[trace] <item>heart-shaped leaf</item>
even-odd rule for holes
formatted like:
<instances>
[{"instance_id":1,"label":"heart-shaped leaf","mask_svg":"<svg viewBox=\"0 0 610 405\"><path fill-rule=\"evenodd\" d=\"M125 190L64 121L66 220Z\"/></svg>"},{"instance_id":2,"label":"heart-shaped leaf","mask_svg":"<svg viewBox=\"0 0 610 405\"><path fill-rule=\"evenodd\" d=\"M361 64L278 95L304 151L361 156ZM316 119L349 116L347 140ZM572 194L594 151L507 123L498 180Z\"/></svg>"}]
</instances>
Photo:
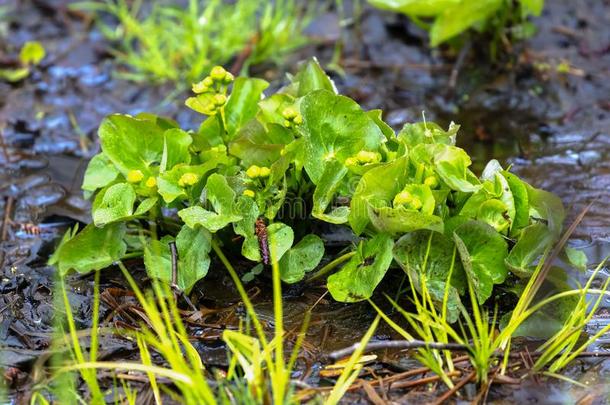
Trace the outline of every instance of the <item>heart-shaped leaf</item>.
<instances>
[{"instance_id":1,"label":"heart-shaped leaf","mask_svg":"<svg viewBox=\"0 0 610 405\"><path fill-rule=\"evenodd\" d=\"M324 242L316 235L312 234L308 234L300 241L286 252L281 259L279 263L281 278L284 282L291 283L295 283L303 279L306 273L316 268L323 256L324 252Z\"/></svg>"},{"instance_id":2,"label":"heart-shaped leaf","mask_svg":"<svg viewBox=\"0 0 610 405\"><path fill-rule=\"evenodd\" d=\"M392 261L392 254L393 240L388 234L377 234L372 239L364 241L360 253L352 257L339 271L328 278L327 286L334 299L341 302L355 302L364 300L372 296L374 290L383 278L389 267Z\"/></svg>"}]
</instances>

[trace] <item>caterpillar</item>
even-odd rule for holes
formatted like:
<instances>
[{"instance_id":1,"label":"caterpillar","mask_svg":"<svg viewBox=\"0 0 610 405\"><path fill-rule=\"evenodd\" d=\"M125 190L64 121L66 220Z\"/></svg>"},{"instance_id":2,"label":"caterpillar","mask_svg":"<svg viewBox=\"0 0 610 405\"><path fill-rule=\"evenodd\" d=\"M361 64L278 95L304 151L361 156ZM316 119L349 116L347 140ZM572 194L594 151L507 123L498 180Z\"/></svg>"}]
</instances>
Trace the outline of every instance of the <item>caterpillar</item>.
<instances>
[{"instance_id":1,"label":"caterpillar","mask_svg":"<svg viewBox=\"0 0 610 405\"><path fill-rule=\"evenodd\" d=\"M263 218L258 218L255 223L255 234L258 238L260 254L262 258L263 264L268 265L270 264L270 257L268 239L268 235L267 228L265 222Z\"/></svg>"}]
</instances>

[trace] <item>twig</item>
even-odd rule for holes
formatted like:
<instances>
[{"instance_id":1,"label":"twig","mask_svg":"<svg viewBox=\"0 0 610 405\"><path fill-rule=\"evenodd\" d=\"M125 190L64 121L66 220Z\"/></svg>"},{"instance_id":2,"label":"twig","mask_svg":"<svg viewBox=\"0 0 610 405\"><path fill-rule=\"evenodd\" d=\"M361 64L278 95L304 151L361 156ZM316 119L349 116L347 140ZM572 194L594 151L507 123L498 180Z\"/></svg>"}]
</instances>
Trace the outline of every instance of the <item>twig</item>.
<instances>
[{"instance_id":1,"label":"twig","mask_svg":"<svg viewBox=\"0 0 610 405\"><path fill-rule=\"evenodd\" d=\"M475 377L476 373L477 372L473 371L458 383L452 388L439 398L432 404L436 405L440 405L442 404L457 392L458 390Z\"/></svg>"},{"instance_id":2,"label":"twig","mask_svg":"<svg viewBox=\"0 0 610 405\"><path fill-rule=\"evenodd\" d=\"M408 341L406 340L390 340L388 341L376 342L368 343L365 348L364 352L387 349L409 349L425 347L430 349L462 351L468 350L468 346L463 344L453 343L446 343L428 342L417 340ZM350 355L360 347L360 343L356 343L351 346L333 352L328 355L329 359L337 360Z\"/></svg>"},{"instance_id":3,"label":"twig","mask_svg":"<svg viewBox=\"0 0 610 405\"><path fill-rule=\"evenodd\" d=\"M552 266L555 259L559 254L570 237L591 207L595 201L592 201L583 209L563 235L551 253L546 259L542 269L532 287L531 299L535 296L545 279Z\"/></svg>"},{"instance_id":4,"label":"twig","mask_svg":"<svg viewBox=\"0 0 610 405\"><path fill-rule=\"evenodd\" d=\"M459 72L464 63L466 57L470 50L472 43L471 41L467 41L464 45L460 51L457 59L452 69L448 85L451 90L455 89L457 82Z\"/></svg>"},{"instance_id":5,"label":"twig","mask_svg":"<svg viewBox=\"0 0 610 405\"><path fill-rule=\"evenodd\" d=\"M391 385L388 389L396 389L411 388L417 386L426 384L440 380L442 378L438 375L433 375L433 376L422 378L417 380L407 381L400 381ZM445 376L451 377L458 376L462 373L458 371L453 371L451 372L447 372Z\"/></svg>"},{"instance_id":6,"label":"twig","mask_svg":"<svg viewBox=\"0 0 610 405\"><path fill-rule=\"evenodd\" d=\"M14 199L12 196L8 196L6 200L5 207L4 216L2 225L1 236L0 240L5 241L7 237L8 231L8 224L10 220L11 213L13 204L14 203Z\"/></svg>"}]
</instances>

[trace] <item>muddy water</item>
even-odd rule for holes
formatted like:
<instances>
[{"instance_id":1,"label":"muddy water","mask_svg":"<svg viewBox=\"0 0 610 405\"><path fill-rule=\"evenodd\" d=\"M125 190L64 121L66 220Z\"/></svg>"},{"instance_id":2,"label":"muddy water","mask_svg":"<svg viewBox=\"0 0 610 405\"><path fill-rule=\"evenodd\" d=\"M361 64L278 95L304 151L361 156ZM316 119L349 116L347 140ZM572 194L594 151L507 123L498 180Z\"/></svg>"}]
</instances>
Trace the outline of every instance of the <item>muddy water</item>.
<instances>
[{"instance_id":1,"label":"muddy water","mask_svg":"<svg viewBox=\"0 0 610 405\"><path fill-rule=\"evenodd\" d=\"M397 129L406 121L420 120L423 109L427 119L447 124L452 120L463 125L459 142L471 155L478 171L493 156L534 185L559 194L574 216L590 202L595 202L570 243L587 251L592 268L610 253L610 106L608 102L610 54L609 8L607 2L558 0L549 2L537 36L517 50L521 58L512 70L504 62L493 69L475 61L460 68L454 87L448 84L454 63L438 52L426 49L424 34L397 16L371 11L364 14L344 38L343 75L334 76L340 90L370 108L384 108L387 121ZM184 127L195 128L199 119L178 104L159 104L171 89L123 82L112 77L117 67L106 51L108 45L86 19L67 11L66 1L15 2L20 18L7 25L9 34L0 42L0 61L15 54L18 45L27 40L41 39L49 55L31 77L16 86L0 82L0 129L4 142L0 155L0 199L4 236L1 242L2 283L0 289L0 339L3 343L0 365L18 366L23 384L35 358L48 348L56 308L52 301L53 269L44 265L58 237L77 221L89 221L89 202L83 199L78 189L87 160L98 150L95 133L99 121L108 113L151 111L175 117ZM367 304L344 306L325 298L318 303L305 346L306 352L299 372L316 382L319 356L357 341L374 317ZM519 388L497 387L491 390L491 398L511 397L513 402L572 402L582 397L586 391L562 383L539 385L528 383ZM193 335L201 337L197 346L208 364L224 364L225 352L215 341L223 327L236 325L238 309L220 315L206 327L192 325ZM237 301L237 295L220 267L194 291L194 301L208 308L227 308ZM294 286L287 289L285 303L288 329L296 330L304 310L317 302L325 290L317 286ZM87 328L91 318L91 277L74 278L69 295L80 327ZM569 376L589 385L593 394L601 392L610 364L598 360L573 367ZM266 279L247 287L262 290L255 300L262 319L272 323L272 307ZM330 12L312 27L317 37L337 39L337 17ZM133 352L122 343L107 337L107 358L121 359ZM310 47L294 58L318 55L322 62L329 61L333 46ZM589 329L593 333L609 321L610 301L606 301ZM114 270L104 275L104 287L119 287L125 284ZM384 360L398 367L407 360L393 357ZM375 339L385 339L392 334L382 327ZM267 77L282 78L279 71L260 71ZM594 349L603 350L610 337L604 337ZM570 68L566 74L556 68L564 61ZM401 280L386 280L388 290ZM573 274L582 282L587 274ZM225 291L219 297L209 291Z\"/></svg>"}]
</instances>

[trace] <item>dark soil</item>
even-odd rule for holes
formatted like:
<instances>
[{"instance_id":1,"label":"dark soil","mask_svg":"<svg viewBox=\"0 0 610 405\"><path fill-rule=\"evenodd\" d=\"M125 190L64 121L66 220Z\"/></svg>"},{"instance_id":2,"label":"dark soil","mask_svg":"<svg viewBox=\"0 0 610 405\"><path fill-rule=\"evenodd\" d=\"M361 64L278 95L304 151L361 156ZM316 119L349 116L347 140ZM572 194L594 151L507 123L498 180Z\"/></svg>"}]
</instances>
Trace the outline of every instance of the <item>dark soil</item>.
<instances>
[{"instance_id":1,"label":"dark soil","mask_svg":"<svg viewBox=\"0 0 610 405\"><path fill-rule=\"evenodd\" d=\"M308 30L320 41L293 56L294 61L316 55L326 67L331 60L336 40L343 40L342 72L332 74L341 92L359 101L366 108L383 108L387 122L399 129L404 122L420 120L424 110L427 119L447 125L452 120L462 125L460 145L470 153L478 170L491 158L498 159L534 185L559 194L574 218L589 202L595 202L577 231L572 244L586 249L593 267L610 252L610 2L606 0L549 0L543 16L535 21L540 30L533 39L515 46L511 57L492 65L481 61L476 51L466 54L465 63L456 70L455 57L449 50L429 50L425 35L402 17L369 9L341 35L336 14L331 12L319 18ZM0 362L15 402L25 399L33 382L30 372L48 359L54 322L62 307L55 304L54 269L45 265L59 237L76 222L89 222L89 202L83 199L79 188L88 159L98 151L96 129L105 114L149 111L173 117L185 128L197 128L200 119L179 102L163 102L173 87L132 83L117 79L113 74L122 68L109 56L109 46L87 15L68 10L68 0L8 0L15 7L8 20L0 20L0 65L10 64L25 40L41 40L48 55L28 78L17 84L0 83L0 233ZM226 364L226 354L218 339L224 328L236 326L242 311L234 288L219 265L195 289L191 298L202 311L190 314L189 324L205 363L221 367ZM318 303L306 343L306 364L300 369L315 385L322 355L357 341L374 317L367 304L346 306L328 300ZM605 395L609 364L599 361L578 363L569 376L587 384L588 390L564 383L538 384L532 380L516 388L506 385L492 387L488 400L524 403L566 403ZM132 314L110 311L131 299L116 268L102 274L102 314L110 324L134 321ZM323 286L287 286L285 308L288 328L298 328L304 309L309 308L324 292ZM69 296L80 329L91 324L92 276L77 276L70 279ZM135 347L124 340L109 335L102 338L102 359L124 360L135 356ZM266 280L249 284L262 319L272 319L272 306ZM384 353L376 370L413 368L413 361L397 353ZM280 67L257 67L253 73L271 80L274 87L283 84L285 70ZM389 397L400 402L430 400L429 391L397 391ZM146 283L140 264L134 261L129 267ZM608 322L602 313L591 327L591 332ZM389 338L390 332L382 327L375 339ZM476 395L475 387L466 387L467 394ZM559 65L570 67L568 72L560 72ZM386 287L397 284L391 279Z\"/></svg>"}]
</instances>

